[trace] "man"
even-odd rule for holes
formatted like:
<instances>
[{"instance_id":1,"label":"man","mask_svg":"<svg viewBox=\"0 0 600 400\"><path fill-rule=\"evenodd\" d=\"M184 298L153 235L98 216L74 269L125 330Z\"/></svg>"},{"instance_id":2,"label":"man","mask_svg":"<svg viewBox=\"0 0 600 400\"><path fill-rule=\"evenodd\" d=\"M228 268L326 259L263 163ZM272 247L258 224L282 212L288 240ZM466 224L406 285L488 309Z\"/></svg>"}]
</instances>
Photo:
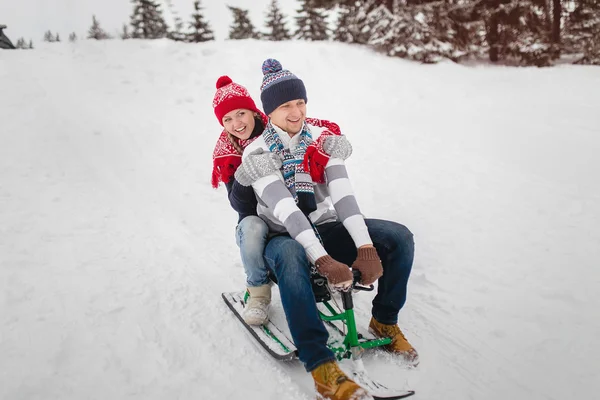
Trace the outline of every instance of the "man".
<instances>
[{"instance_id":1,"label":"man","mask_svg":"<svg viewBox=\"0 0 600 400\"><path fill-rule=\"evenodd\" d=\"M318 392L323 398L335 400L371 398L367 393L340 370L333 354L326 346L328 334L318 314L310 281L311 263L335 287L347 288L352 283L352 275L349 265L361 272L362 284L369 285L378 279L378 292L373 301L372 316L369 326L370 331L378 337L392 337L392 342L386 349L415 365L418 361L417 352L406 339L397 325L398 314L406 299L406 288L413 261L414 245L412 234L405 226L389 221L366 219L361 214L350 184L344 162L351 152L351 147L345 138L305 123L307 96L303 82L288 70L284 70L278 60L268 59L263 64L263 82L261 86L261 99L265 113L270 119L262 135L245 149L242 164L236 172L236 179L243 185L252 185L259 201L257 210L260 217L267 222L272 237L266 245L264 256L268 266L276 276L287 321L301 361L312 375ZM312 230L311 222L316 226L323 244Z\"/></svg>"}]
</instances>

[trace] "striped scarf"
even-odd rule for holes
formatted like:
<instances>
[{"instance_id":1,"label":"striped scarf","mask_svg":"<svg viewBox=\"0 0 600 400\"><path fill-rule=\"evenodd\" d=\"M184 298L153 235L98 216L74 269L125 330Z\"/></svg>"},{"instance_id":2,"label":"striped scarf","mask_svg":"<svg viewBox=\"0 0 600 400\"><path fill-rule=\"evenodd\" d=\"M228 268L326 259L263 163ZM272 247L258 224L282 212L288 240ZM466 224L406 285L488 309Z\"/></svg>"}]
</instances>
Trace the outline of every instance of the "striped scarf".
<instances>
[{"instance_id":1,"label":"striped scarf","mask_svg":"<svg viewBox=\"0 0 600 400\"><path fill-rule=\"evenodd\" d=\"M294 198L299 208L307 215L316 210L316 204L313 181L309 172L305 170L304 159L306 151L313 141L310 131L305 121L301 133L299 143L293 150L289 149L285 149L282 140L270 121L269 121L263 133L263 137L270 151L277 154L282 158L283 170L283 175L286 186Z\"/></svg>"}]
</instances>

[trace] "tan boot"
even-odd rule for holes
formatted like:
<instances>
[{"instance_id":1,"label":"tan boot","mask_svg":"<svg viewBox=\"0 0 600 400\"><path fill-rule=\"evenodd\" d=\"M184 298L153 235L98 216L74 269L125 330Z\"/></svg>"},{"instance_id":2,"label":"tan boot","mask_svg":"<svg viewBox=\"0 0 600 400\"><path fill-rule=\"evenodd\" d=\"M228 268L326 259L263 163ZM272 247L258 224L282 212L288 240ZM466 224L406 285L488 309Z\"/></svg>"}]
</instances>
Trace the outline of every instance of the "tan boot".
<instances>
[{"instance_id":1,"label":"tan boot","mask_svg":"<svg viewBox=\"0 0 600 400\"><path fill-rule=\"evenodd\" d=\"M262 325L268 322L268 312L271 299L271 284L266 284L256 287L248 287L247 289L250 295L245 309L242 314L242 316L245 322L250 325Z\"/></svg>"},{"instance_id":2,"label":"tan boot","mask_svg":"<svg viewBox=\"0 0 600 400\"><path fill-rule=\"evenodd\" d=\"M320 365L311 372L313 378L315 383L315 387L318 393L317 399L338 400L368 400L372 399L368 392L346 376L335 361L330 361Z\"/></svg>"},{"instance_id":3,"label":"tan boot","mask_svg":"<svg viewBox=\"0 0 600 400\"><path fill-rule=\"evenodd\" d=\"M400 329L397 324L393 325L388 325L380 323L372 317L369 326L369 332L379 338L386 338L384 337L392 338L392 342L383 348L390 352L399 355L407 362L415 366L419 364L418 353L408 341Z\"/></svg>"}]
</instances>

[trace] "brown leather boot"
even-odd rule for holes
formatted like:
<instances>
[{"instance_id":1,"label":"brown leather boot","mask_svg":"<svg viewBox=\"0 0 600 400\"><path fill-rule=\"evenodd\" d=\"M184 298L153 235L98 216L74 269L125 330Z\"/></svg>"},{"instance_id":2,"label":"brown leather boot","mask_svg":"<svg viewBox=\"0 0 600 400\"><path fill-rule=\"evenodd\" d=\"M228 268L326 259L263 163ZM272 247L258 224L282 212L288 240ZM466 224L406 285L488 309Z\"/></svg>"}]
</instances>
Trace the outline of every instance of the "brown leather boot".
<instances>
[{"instance_id":1,"label":"brown leather boot","mask_svg":"<svg viewBox=\"0 0 600 400\"><path fill-rule=\"evenodd\" d=\"M397 324L393 325L388 325L380 323L372 317L369 326L369 332L379 338L386 338L384 337L392 338L392 342L388 345L383 347L384 349L394 354L400 355L406 362L414 366L418 365L419 362L418 353L408 341L400 329Z\"/></svg>"},{"instance_id":2,"label":"brown leather boot","mask_svg":"<svg viewBox=\"0 0 600 400\"><path fill-rule=\"evenodd\" d=\"M338 400L373 400L366 390L362 388L348 377L339 367L336 361L330 361L320 365L311 372L313 378L315 383L315 387L318 393L317 399Z\"/></svg>"}]
</instances>

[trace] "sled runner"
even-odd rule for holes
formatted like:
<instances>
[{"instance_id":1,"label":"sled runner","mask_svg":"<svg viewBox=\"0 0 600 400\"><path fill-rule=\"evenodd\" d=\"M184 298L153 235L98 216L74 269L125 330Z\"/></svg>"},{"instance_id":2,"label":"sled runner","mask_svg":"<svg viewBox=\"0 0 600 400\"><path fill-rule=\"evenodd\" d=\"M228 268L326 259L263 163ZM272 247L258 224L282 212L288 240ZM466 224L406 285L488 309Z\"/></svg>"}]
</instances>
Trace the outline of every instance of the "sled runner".
<instances>
[{"instance_id":1,"label":"sled runner","mask_svg":"<svg viewBox=\"0 0 600 400\"><path fill-rule=\"evenodd\" d=\"M415 391L391 389L375 381L369 377L360 359L362 353L366 350L383 346L391 343L391 338L376 338L369 334L358 331L356 325L352 292L374 290L373 285L367 287L359 285L360 277L360 272L353 270L354 280L351 290L340 292L343 310L336 306L336 302L333 298L326 279L315 272L311 275L311 281L320 317L327 327L330 334L328 345L339 361L349 360L340 364L343 370L356 382L368 391L376 399L401 399L413 395ZM287 328L285 317L277 310L271 310L268 322L264 325L256 326L246 324L242 316L244 308L249 296L247 291L222 293L223 299L239 320L259 343L275 358L281 360L289 360L297 358L297 350Z\"/></svg>"}]
</instances>

